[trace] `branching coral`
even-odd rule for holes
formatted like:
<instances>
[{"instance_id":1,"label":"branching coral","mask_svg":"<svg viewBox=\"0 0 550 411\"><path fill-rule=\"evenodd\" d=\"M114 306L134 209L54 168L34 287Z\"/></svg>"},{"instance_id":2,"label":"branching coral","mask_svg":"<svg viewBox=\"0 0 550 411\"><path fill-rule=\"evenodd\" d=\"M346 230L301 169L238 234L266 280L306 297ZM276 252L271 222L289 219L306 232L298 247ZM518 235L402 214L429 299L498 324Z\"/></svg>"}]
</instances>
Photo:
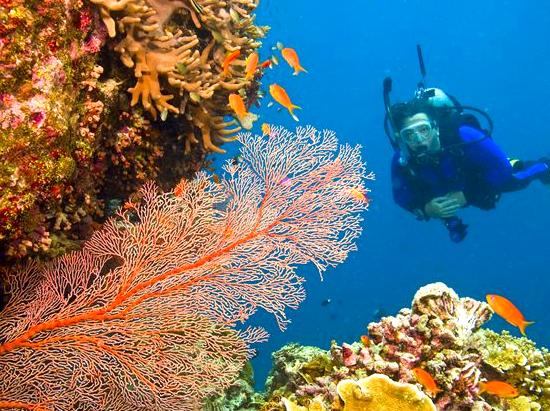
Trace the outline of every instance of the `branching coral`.
<instances>
[{"instance_id":1,"label":"branching coral","mask_svg":"<svg viewBox=\"0 0 550 411\"><path fill-rule=\"evenodd\" d=\"M470 342L471 349L479 350L482 355L484 372L497 378L505 377L507 381L521 389L534 402L538 402L543 409L550 409L550 354L546 348L537 348L534 342L524 337L518 338L511 336L506 330L499 334L489 330L482 329L475 333Z\"/></svg>"},{"instance_id":2,"label":"branching coral","mask_svg":"<svg viewBox=\"0 0 550 411\"><path fill-rule=\"evenodd\" d=\"M150 183L141 190L141 199L124 207L95 234L83 250L64 257L45 267L34 263L8 275L10 300L0 314L0 409L55 410L106 410L198 411L204 399L231 385L250 353L248 344L265 340L267 333L259 328L233 329L260 309L273 314L282 330L288 322L286 309L298 307L305 297L302 278L296 272L296 265L313 262L320 272L343 261L355 247L354 241L361 232L361 213L369 206L350 195L350 189L363 188L368 176L360 157L360 147L339 146L334 133L301 126L294 132L274 127L273 138L240 134L243 161L238 165L226 163L227 178L216 183L203 172L192 181L182 180L172 192L161 193ZM287 176L293 177L290 186L277 183Z\"/></svg>"},{"instance_id":3,"label":"branching coral","mask_svg":"<svg viewBox=\"0 0 550 411\"><path fill-rule=\"evenodd\" d=\"M200 134L205 149L217 152L224 152L214 143L230 141L227 136L241 130L234 122L224 122L223 117L230 113L227 103L230 92L240 91L245 95L245 88L253 85L254 80L245 79L242 58L232 63L228 76L223 73L222 64L227 52L240 50L240 56L244 58L260 46L258 39L264 35L266 28L255 26L251 14L257 5L257 0L102 0L91 0L100 7L102 18L106 25L110 36L115 37L117 28L126 35L115 47L125 67L133 68L137 83L129 89L132 95L131 106L139 103L156 119L159 111L162 119L166 118L169 112L182 115L194 126L187 138L192 144L198 141L194 134ZM115 23L114 13L119 13Z\"/></svg>"}]
</instances>

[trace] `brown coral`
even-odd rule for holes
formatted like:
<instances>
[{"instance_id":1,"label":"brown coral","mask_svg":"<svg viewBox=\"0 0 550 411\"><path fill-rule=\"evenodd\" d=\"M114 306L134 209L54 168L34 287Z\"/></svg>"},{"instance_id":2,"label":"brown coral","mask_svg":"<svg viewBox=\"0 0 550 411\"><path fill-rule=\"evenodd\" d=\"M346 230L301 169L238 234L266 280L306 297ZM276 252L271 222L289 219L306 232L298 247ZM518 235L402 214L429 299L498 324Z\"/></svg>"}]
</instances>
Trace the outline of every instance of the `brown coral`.
<instances>
[{"instance_id":1,"label":"brown coral","mask_svg":"<svg viewBox=\"0 0 550 411\"><path fill-rule=\"evenodd\" d=\"M156 119L159 112L164 120L169 113L183 115L195 128L187 137L191 143L197 142L195 132L201 136L204 147L209 151L224 152L214 143L229 141L228 136L240 130L239 126L228 129L235 122L224 122L223 116L230 114L227 104L229 93L239 91L246 97L245 87L253 87L254 80L245 80L243 66L245 60L237 60L230 66L230 75L224 76L222 64L227 52L238 50L244 58L260 46L258 39L264 35L265 28L254 26L252 12L257 6L258 0L233 0L229 1L199 0L176 1L170 0L92 0L100 7L101 15L111 37L116 35L115 20L110 14L121 11L122 15L116 22L119 30L126 35L115 47L124 65L133 69L137 82L134 87L128 88L132 95L131 106L141 101L142 107Z\"/></svg>"}]
</instances>

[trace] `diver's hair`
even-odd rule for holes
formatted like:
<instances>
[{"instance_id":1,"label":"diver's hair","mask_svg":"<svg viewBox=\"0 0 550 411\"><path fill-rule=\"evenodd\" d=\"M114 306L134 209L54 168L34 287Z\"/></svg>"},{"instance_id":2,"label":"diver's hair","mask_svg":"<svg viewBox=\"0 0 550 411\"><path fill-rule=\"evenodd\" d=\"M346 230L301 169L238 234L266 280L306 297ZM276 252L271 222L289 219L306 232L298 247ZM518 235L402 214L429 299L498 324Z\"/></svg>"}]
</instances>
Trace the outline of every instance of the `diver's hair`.
<instances>
[{"instance_id":1,"label":"diver's hair","mask_svg":"<svg viewBox=\"0 0 550 411\"><path fill-rule=\"evenodd\" d=\"M430 119L430 120L438 122L439 118L439 113L432 105L425 101L415 99L408 102L394 104L391 108L391 113L393 122L398 131L402 129L406 119L419 113L425 113Z\"/></svg>"}]
</instances>

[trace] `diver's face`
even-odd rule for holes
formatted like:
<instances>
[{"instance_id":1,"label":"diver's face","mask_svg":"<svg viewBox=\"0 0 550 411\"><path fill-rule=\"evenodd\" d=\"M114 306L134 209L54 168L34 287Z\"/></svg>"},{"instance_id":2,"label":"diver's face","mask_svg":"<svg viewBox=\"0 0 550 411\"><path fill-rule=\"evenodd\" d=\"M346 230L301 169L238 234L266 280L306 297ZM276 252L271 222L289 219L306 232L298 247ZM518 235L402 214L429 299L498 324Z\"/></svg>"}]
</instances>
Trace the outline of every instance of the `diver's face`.
<instances>
[{"instance_id":1,"label":"diver's face","mask_svg":"<svg viewBox=\"0 0 550 411\"><path fill-rule=\"evenodd\" d=\"M438 151L440 147L439 136L439 131L434 122L424 113L418 113L405 120L402 128L399 133L400 137L407 145L412 152L419 153L434 153Z\"/></svg>"}]
</instances>

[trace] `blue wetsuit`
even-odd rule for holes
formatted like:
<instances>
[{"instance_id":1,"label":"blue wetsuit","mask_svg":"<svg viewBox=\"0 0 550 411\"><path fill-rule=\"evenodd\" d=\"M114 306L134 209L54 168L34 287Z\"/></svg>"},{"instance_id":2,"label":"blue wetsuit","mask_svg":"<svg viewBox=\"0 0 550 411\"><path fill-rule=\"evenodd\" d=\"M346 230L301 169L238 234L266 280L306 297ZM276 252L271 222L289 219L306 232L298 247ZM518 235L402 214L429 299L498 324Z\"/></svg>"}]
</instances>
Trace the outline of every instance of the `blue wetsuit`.
<instances>
[{"instance_id":1,"label":"blue wetsuit","mask_svg":"<svg viewBox=\"0 0 550 411\"><path fill-rule=\"evenodd\" d=\"M437 155L436 161L418 162L412 161L405 167L399 163L400 152L396 152L392 161L392 183L394 200L401 207L416 214L420 218L426 218L423 207L433 198L442 196L455 191L463 191L467 204L484 209L493 208L503 192L521 190L536 178L546 179L550 178L549 162L524 162L520 170L512 166L503 150L490 138L486 137L482 131L468 125L462 125L457 130L458 144L455 149L446 150L442 139L442 152Z\"/></svg>"}]
</instances>

